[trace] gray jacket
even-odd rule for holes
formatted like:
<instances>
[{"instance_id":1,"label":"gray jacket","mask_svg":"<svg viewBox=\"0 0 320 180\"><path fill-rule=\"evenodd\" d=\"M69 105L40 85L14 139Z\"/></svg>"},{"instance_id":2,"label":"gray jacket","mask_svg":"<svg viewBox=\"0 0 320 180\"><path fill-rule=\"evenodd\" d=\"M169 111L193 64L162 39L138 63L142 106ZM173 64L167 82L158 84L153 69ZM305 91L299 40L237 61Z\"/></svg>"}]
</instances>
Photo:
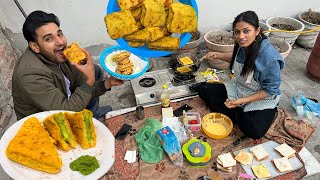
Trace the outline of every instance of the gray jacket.
<instances>
[{"instance_id":1,"label":"gray jacket","mask_svg":"<svg viewBox=\"0 0 320 180\"><path fill-rule=\"evenodd\" d=\"M105 93L106 89L104 85L104 81L97 81L92 88L85 83L85 78L83 74L75 68L67 61L59 65L48 60L42 56L33 52L29 47L19 59L14 69L12 80L12 91L14 107L18 120L29 115L39 112L51 110L61 110L80 111L84 109L92 98L97 97ZM63 74L69 79L71 95L68 99L66 88L66 86Z\"/></svg>"}]
</instances>

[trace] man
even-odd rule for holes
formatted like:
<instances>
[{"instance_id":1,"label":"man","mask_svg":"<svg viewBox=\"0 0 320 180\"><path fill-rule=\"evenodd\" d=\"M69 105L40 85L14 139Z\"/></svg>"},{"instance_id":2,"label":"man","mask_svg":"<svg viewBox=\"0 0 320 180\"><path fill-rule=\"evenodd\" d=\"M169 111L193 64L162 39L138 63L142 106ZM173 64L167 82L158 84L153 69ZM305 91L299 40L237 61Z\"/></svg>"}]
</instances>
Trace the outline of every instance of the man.
<instances>
[{"instance_id":1,"label":"man","mask_svg":"<svg viewBox=\"0 0 320 180\"><path fill-rule=\"evenodd\" d=\"M66 60L63 51L67 46L67 41L61 29L59 28L60 24L59 19L53 14L49 14L42 11L35 11L30 13L23 25L23 34L28 43L28 47L18 61L14 69L12 80L12 92L15 112L18 120L24 117L38 112L52 110L61 110L80 111L86 108L94 112L94 117L99 118L104 116L112 108L108 106L98 108L99 104L99 96L110 90L112 86L117 86L123 84L123 81L111 77L106 80L102 80L102 73L101 69L94 65L90 54L84 50L87 56L85 65L73 64Z\"/></svg>"}]
</instances>

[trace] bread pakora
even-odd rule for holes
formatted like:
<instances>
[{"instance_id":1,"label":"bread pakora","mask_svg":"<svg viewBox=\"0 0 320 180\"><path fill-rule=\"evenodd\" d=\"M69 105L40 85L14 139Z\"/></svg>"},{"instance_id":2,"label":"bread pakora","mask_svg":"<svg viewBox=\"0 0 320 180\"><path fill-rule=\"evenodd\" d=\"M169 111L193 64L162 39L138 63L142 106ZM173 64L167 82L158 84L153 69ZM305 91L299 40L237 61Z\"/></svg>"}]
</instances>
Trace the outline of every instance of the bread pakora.
<instances>
[{"instance_id":1,"label":"bread pakora","mask_svg":"<svg viewBox=\"0 0 320 180\"><path fill-rule=\"evenodd\" d=\"M105 17L105 21L107 29L108 29L108 33L111 39L117 39L129 34L130 34L138 30L138 27L134 18L130 10L123 10L125 11L115 12L109 14Z\"/></svg>"},{"instance_id":2,"label":"bread pakora","mask_svg":"<svg viewBox=\"0 0 320 180\"><path fill-rule=\"evenodd\" d=\"M144 42L149 42L151 39L151 32L150 32L146 29L141 29L143 30L139 30L131 34L124 36L124 39L128 41Z\"/></svg>"},{"instance_id":3,"label":"bread pakora","mask_svg":"<svg viewBox=\"0 0 320 180\"><path fill-rule=\"evenodd\" d=\"M197 30L197 15L195 10L192 6L183 4L181 3L172 3L169 7L169 12L166 23L167 28L169 32L173 33L177 33L196 32Z\"/></svg>"},{"instance_id":4,"label":"bread pakora","mask_svg":"<svg viewBox=\"0 0 320 180\"><path fill-rule=\"evenodd\" d=\"M164 50L173 51L179 49L180 45L180 39L175 37L170 36L166 36L162 38L152 42L147 43L147 47L151 49Z\"/></svg>"},{"instance_id":5,"label":"bread pakora","mask_svg":"<svg viewBox=\"0 0 320 180\"><path fill-rule=\"evenodd\" d=\"M135 19L135 20L139 21L141 16L142 8L140 5L139 7L137 7L131 10L131 12L133 16Z\"/></svg>"},{"instance_id":6,"label":"bread pakora","mask_svg":"<svg viewBox=\"0 0 320 180\"><path fill-rule=\"evenodd\" d=\"M130 9L136 6L137 6L143 2L143 0L117 0L118 4L121 9L121 10L125 10Z\"/></svg>"},{"instance_id":7,"label":"bread pakora","mask_svg":"<svg viewBox=\"0 0 320 180\"><path fill-rule=\"evenodd\" d=\"M83 149L87 149L96 146L96 134L94 125L92 120L93 118L93 114L90 110L84 109L83 111L77 112L72 114L72 113L65 112L68 121L69 121L72 130L75 136L77 141Z\"/></svg>"},{"instance_id":8,"label":"bread pakora","mask_svg":"<svg viewBox=\"0 0 320 180\"><path fill-rule=\"evenodd\" d=\"M143 26L146 27L155 27L164 26L165 24L166 19L165 9L162 3L153 1L154 0L147 0L143 2L142 7L141 18L140 20Z\"/></svg>"},{"instance_id":9,"label":"bread pakora","mask_svg":"<svg viewBox=\"0 0 320 180\"><path fill-rule=\"evenodd\" d=\"M57 144L58 148L63 149L61 150L67 151L71 149L76 147L78 144L72 131L70 127L70 125L65 115L61 111L60 113L56 113L46 118L43 122L43 124L53 139L57 141Z\"/></svg>"},{"instance_id":10,"label":"bread pakora","mask_svg":"<svg viewBox=\"0 0 320 180\"><path fill-rule=\"evenodd\" d=\"M57 150L53 144L50 137L48 133L45 129L41 124L37 118L33 117L27 119L21 127L18 132L15 136L10 142L6 150L6 154L8 158L14 161L29 167L35 169L50 173L58 173L62 166L62 161L59 157Z\"/></svg>"},{"instance_id":11,"label":"bread pakora","mask_svg":"<svg viewBox=\"0 0 320 180\"><path fill-rule=\"evenodd\" d=\"M63 53L68 60L75 63L80 64L81 64L81 60L82 61L86 58L86 54L85 53L79 45L75 42L71 43L63 52Z\"/></svg>"},{"instance_id":12,"label":"bread pakora","mask_svg":"<svg viewBox=\"0 0 320 180\"><path fill-rule=\"evenodd\" d=\"M132 47L140 47L145 45L145 43L144 42L140 42L128 41L128 45Z\"/></svg>"}]
</instances>

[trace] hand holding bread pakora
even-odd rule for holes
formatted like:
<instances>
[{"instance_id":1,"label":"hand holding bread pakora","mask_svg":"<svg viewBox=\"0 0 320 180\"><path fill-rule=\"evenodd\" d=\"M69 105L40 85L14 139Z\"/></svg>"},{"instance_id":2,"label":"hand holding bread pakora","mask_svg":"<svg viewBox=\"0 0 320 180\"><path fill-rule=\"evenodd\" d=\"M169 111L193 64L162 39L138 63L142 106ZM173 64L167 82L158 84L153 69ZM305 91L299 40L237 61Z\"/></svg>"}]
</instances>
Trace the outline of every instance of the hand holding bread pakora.
<instances>
[{"instance_id":1,"label":"hand holding bread pakora","mask_svg":"<svg viewBox=\"0 0 320 180\"><path fill-rule=\"evenodd\" d=\"M71 62L78 64L84 64L84 62L86 58L86 54L79 45L75 42L71 43L63 52L63 53L67 59Z\"/></svg>"},{"instance_id":2,"label":"hand holding bread pakora","mask_svg":"<svg viewBox=\"0 0 320 180\"><path fill-rule=\"evenodd\" d=\"M39 170L50 173L58 173L62 166L62 161L59 157L57 150L53 144L52 139L49 134L41 124L37 118L32 117L27 119L21 127L15 136L10 142L6 150L6 154L8 158L23 165L27 166L31 168Z\"/></svg>"}]
</instances>

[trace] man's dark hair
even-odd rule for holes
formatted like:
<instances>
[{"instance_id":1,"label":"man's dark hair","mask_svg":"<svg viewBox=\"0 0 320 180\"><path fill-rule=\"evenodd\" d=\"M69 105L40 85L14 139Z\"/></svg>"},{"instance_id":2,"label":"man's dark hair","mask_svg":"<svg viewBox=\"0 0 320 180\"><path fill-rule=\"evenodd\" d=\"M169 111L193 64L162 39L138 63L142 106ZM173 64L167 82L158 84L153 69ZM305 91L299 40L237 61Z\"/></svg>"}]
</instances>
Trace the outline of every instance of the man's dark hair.
<instances>
[{"instance_id":1,"label":"man's dark hair","mask_svg":"<svg viewBox=\"0 0 320 180\"><path fill-rule=\"evenodd\" d=\"M255 60L259 52L262 40L268 38L262 33L261 29L260 32L256 37L255 41L245 50L245 56L246 58L241 74L243 76L247 74L252 71L253 71L254 67ZM259 20L257 14L253 11L245 11L237 16L233 22L233 29L234 29L236 24L241 21L243 21L251 25L257 29L259 28ZM239 44L235 43L234 49L230 66L231 70L234 63L236 54L239 48Z\"/></svg>"},{"instance_id":2,"label":"man's dark hair","mask_svg":"<svg viewBox=\"0 0 320 180\"><path fill-rule=\"evenodd\" d=\"M58 18L58 17L51 13L48 14L48 13L42 11L36 10L38 11L33 11L33 12L29 14L24 23L22 28L23 34L28 43L31 41L35 42L37 38L36 31L36 29L46 24L51 23L55 23L59 28L60 26L60 22Z\"/></svg>"}]
</instances>

